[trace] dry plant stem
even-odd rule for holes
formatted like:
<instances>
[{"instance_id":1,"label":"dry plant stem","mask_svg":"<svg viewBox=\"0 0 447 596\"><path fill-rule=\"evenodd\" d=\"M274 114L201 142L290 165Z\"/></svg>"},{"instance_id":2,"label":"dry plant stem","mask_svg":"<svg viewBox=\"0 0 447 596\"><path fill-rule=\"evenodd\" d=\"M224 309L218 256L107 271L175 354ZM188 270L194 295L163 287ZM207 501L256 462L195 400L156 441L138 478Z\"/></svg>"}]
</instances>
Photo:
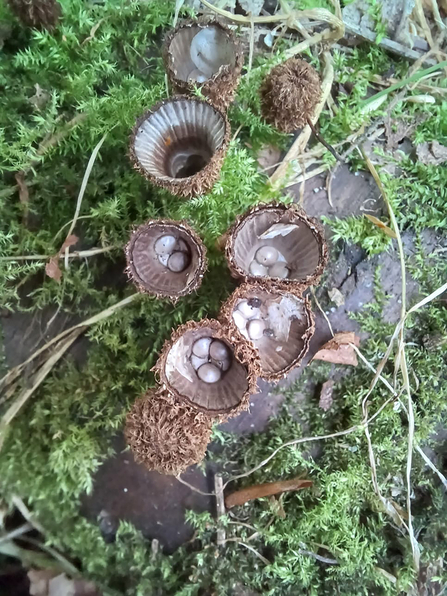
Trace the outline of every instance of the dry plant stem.
<instances>
[{"instance_id":1,"label":"dry plant stem","mask_svg":"<svg viewBox=\"0 0 447 596\"><path fill-rule=\"evenodd\" d=\"M0 544L7 542L28 532L34 529L32 525L28 522L19 527L4 535L0 535Z\"/></svg>"},{"instance_id":2,"label":"dry plant stem","mask_svg":"<svg viewBox=\"0 0 447 596\"><path fill-rule=\"evenodd\" d=\"M229 538L224 542L234 542L243 546L252 552L266 565L270 565L270 561L267 559L252 547L248 545L243 542L238 538Z\"/></svg>"},{"instance_id":3,"label":"dry plant stem","mask_svg":"<svg viewBox=\"0 0 447 596\"><path fill-rule=\"evenodd\" d=\"M110 247L96 248L90 249L82 251L73 251L68 254L68 258L85 258L108 252L112 250L123 249L119 246L108 246ZM18 256L4 257L0 257L0 262L17 261L42 260L44 261L50 258L53 255L20 255ZM65 258L65 255L59 255L59 259Z\"/></svg>"},{"instance_id":4,"label":"dry plant stem","mask_svg":"<svg viewBox=\"0 0 447 596\"><path fill-rule=\"evenodd\" d=\"M343 158L339 155L331 145L329 145L321 135L312 122L312 121L309 117L307 120L309 127L310 127L312 132L317 139L338 161L343 162Z\"/></svg>"},{"instance_id":5,"label":"dry plant stem","mask_svg":"<svg viewBox=\"0 0 447 596\"><path fill-rule=\"evenodd\" d=\"M45 530L41 524L37 521L35 519L33 515L25 504L21 498L16 495L13 495L11 500L13 505L18 509L21 514L36 530L42 534L44 534Z\"/></svg>"},{"instance_id":6,"label":"dry plant stem","mask_svg":"<svg viewBox=\"0 0 447 596\"><path fill-rule=\"evenodd\" d=\"M217 520L219 523L219 518L225 515L226 512L224 499L223 486L222 476L220 474L216 474L214 478L214 483L216 502L216 506ZM224 527L218 527L217 532L217 546L223 546L225 543L226 535Z\"/></svg>"},{"instance_id":7,"label":"dry plant stem","mask_svg":"<svg viewBox=\"0 0 447 596\"><path fill-rule=\"evenodd\" d=\"M308 124L301 132L292 145L281 164L269 179L271 186L278 187L284 185L290 162L297 159L303 152L311 135L312 130ZM314 114L312 118L312 124L316 123L323 109L331 89L334 78L334 72L332 60L329 52L325 51L323 55L325 66L323 74L323 79L321 87L321 97Z\"/></svg>"},{"instance_id":8,"label":"dry plant stem","mask_svg":"<svg viewBox=\"0 0 447 596\"><path fill-rule=\"evenodd\" d=\"M327 23L330 27L321 32L309 37L299 44L291 48L285 52L286 58L290 58L316 44L325 41L334 42L344 36L344 22L337 16L333 15L330 11L320 8L301 10L290 10L286 12L279 12L274 15L254 17L250 15L249 17L232 13L226 10L221 9L205 0L201 3L221 16L238 23L249 24L265 24L278 22L283 23L284 29L288 27L293 28L300 32L303 28L302 23L311 20ZM336 14L342 15L338 1L334 2L336 9Z\"/></svg>"},{"instance_id":9,"label":"dry plant stem","mask_svg":"<svg viewBox=\"0 0 447 596\"><path fill-rule=\"evenodd\" d=\"M88 327L111 316L120 309L130 304L137 299L141 297L140 293L135 293L112 306L76 325L69 328L62 332L45 344L31 355L29 358L19 365L10 370L0 381L0 390L1 390L18 376L25 366L31 362L37 357L53 345L74 331L80 329L83 331Z\"/></svg>"},{"instance_id":10,"label":"dry plant stem","mask_svg":"<svg viewBox=\"0 0 447 596\"><path fill-rule=\"evenodd\" d=\"M107 134L106 133L95 147L92 153L87 166L82 182L80 190L78 195L75 212L74 216L67 234L66 239L71 235L74 229L78 219L81 207L82 202L91 172L98 153L100 149L106 138ZM68 268L68 264L69 246L65 250L65 268Z\"/></svg>"},{"instance_id":11,"label":"dry plant stem","mask_svg":"<svg viewBox=\"0 0 447 596\"><path fill-rule=\"evenodd\" d=\"M430 48L433 48L434 42L431 32L430 28L425 17L424 11L421 0L416 0L415 3L414 11L417 18L418 19Z\"/></svg>"},{"instance_id":12,"label":"dry plant stem","mask_svg":"<svg viewBox=\"0 0 447 596\"><path fill-rule=\"evenodd\" d=\"M69 336L61 341L60 345L56 346L54 351L35 375L31 382L31 385L25 388L4 414L0 422L0 452L3 445L8 426L35 391L40 385L55 365L77 338L84 330L83 326L72 331Z\"/></svg>"},{"instance_id":13,"label":"dry plant stem","mask_svg":"<svg viewBox=\"0 0 447 596\"><path fill-rule=\"evenodd\" d=\"M23 536L22 540L31 544L46 552L56 560L60 563L61 567L65 572L67 574L72 577L80 577L80 572L75 566L56 550L42 542L31 537Z\"/></svg>"},{"instance_id":14,"label":"dry plant stem","mask_svg":"<svg viewBox=\"0 0 447 596\"><path fill-rule=\"evenodd\" d=\"M406 272L403 245L398 225L391 205L386 194L376 169L363 150L362 151L366 163L377 184L388 209L389 214L396 236L398 247L401 267L402 289L402 302L399 337L398 351L396 359L396 370L401 369L404 386L407 395L408 409L408 441L406 473L407 487L406 502L407 500L408 530L412 549L414 566L417 572L420 566L420 553L419 546L415 537L412 523L411 506L411 474L415 424L414 419L414 413L407 367L405 350L404 327L406 316Z\"/></svg>"},{"instance_id":15,"label":"dry plant stem","mask_svg":"<svg viewBox=\"0 0 447 596\"><path fill-rule=\"evenodd\" d=\"M177 475L176 478L179 482L188 487L193 491L203 496L216 496L216 492L205 492L198 489L183 479L182 480L181 475Z\"/></svg>"}]
</instances>

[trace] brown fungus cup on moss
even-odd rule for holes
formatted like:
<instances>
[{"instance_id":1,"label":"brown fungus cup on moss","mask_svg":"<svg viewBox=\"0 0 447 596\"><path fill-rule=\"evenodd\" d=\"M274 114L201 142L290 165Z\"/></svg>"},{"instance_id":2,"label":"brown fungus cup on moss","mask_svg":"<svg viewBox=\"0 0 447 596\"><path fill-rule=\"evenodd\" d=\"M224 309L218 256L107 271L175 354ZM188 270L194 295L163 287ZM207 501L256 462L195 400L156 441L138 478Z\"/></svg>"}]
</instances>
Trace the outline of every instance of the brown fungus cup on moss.
<instances>
[{"instance_id":1,"label":"brown fungus cup on moss","mask_svg":"<svg viewBox=\"0 0 447 596\"><path fill-rule=\"evenodd\" d=\"M165 344L159 359L154 368L164 389L171 393L175 398L197 410L211 416L229 417L249 408L249 396L257 392L256 381L259 371L259 361L256 352L247 342L233 343L229 338L227 330L218 320L205 319L199 322L190 321L176 329L169 340Z\"/></svg>"},{"instance_id":2,"label":"brown fungus cup on moss","mask_svg":"<svg viewBox=\"0 0 447 596\"><path fill-rule=\"evenodd\" d=\"M138 120L133 130L130 145L130 157L135 168L152 183L167 190L173 194L184 197L191 197L208 192L217 181L228 146L230 135L230 127L226 114L207 101L183 96L176 96L158 103Z\"/></svg>"},{"instance_id":3,"label":"brown fungus cup on moss","mask_svg":"<svg viewBox=\"0 0 447 596\"><path fill-rule=\"evenodd\" d=\"M127 272L130 278L136 285L140 291L161 297L168 297L175 301L180 297L195 291L200 285L207 267L206 250L205 246L199 237L189 225L182 221L155 219L147 222L134 230L125 250L127 262Z\"/></svg>"},{"instance_id":4,"label":"brown fungus cup on moss","mask_svg":"<svg viewBox=\"0 0 447 596\"><path fill-rule=\"evenodd\" d=\"M321 89L319 76L316 70L304 60L294 58L290 59L272 69L261 86L260 92L261 96L261 109L263 117L271 124L279 130L286 133L290 133L306 125L308 120L312 117L321 95Z\"/></svg>"},{"instance_id":5,"label":"brown fungus cup on moss","mask_svg":"<svg viewBox=\"0 0 447 596\"><path fill-rule=\"evenodd\" d=\"M212 423L212 419L177 402L168 393L158 390L152 390L136 400L126 418L125 433L126 440L131 449L136 462L144 465L150 470L154 470L162 474L171 475L177 475L185 471L189 466L199 462L204 458L210 438Z\"/></svg>"},{"instance_id":6,"label":"brown fungus cup on moss","mask_svg":"<svg viewBox=\"0 0 447 596\"><path fill-rule=\"evenodd\" d=\"M260 376L265 380L274 381L284 377L290 370L299 365L307 352L314 332L314 320L309 301L299 293L285 291L282 287L278 287L273 280L241 284L222 306L220 320L229 325L231 336L239 340L243 338L253 344L260 358L261 372Z\"/></svg>"},{"instance_id":7,"label":"brown fungus cup on moss","mask_svg":"<svg viewBox=\"0 0 447 596\"><path fill-rule=\"evenodd\" d=\"M180 23L176 28L169 32L165 40L163 52L165 67L170 81L176 93L192 94L195 87L200 87L202 94L211 100L212 104L226 109L233 99L240 77L243 64L243 54L240 45L231 31L224 25L214 18L206 17L198 20L190 20Z\"/></svg>"},{"instance_id":8,"label":"brown fungus cup on moss","mask_svg":"<svg viewBox=\"0 0 447 596\"><path fill-rule=\"evenodd\" d=\"M258 278L272 279L286 288L298 290L317 283L322 274L327 261L327 247L322 230L316 220L309 217L298 207L272 203L258 205L239 217L228 232L225 250L229 267L234 277L254 281Z\"/></svg>"}]
</instances>

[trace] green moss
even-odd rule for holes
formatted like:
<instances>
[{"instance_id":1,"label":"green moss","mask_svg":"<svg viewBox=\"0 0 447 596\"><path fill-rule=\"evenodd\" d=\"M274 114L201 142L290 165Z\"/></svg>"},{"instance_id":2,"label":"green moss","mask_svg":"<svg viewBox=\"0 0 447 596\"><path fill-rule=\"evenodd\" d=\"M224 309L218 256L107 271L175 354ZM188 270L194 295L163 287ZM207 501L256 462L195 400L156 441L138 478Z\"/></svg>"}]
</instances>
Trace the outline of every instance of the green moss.
<instances>
[{"instance_id":1,"label":"green moss","mask_svg":"<svg viewBox=\"0 0 447 596\"><path fill-rule=\"evenodd\" d=\"M235 541L219 552L215 548L215 523L209 514L186 514L198 531L198 540L173 554L152 559L148 542L129 524L121 523L115 544L105 544L97 527L80 516L80 496L92 490L94 472L112 452L111 439L121 429L126 411L137 396L155 382L151 370L164 340L178 323L215 314L234 285L215 242L239 213L261 200L291 200L272 190L258 171L254 153L265 142L285 147L290 138L273 130L260 117L258 88L266 72L283 58L281 53L257 58L249 78L244 76L230 115L234 132L241 126L237 139L232 142L220 180L209 195L184 202L150 186L131 168L127 158L128 133L138 115L166 94L159 50L161 37L172 21L174 1L85 3L80 0L65 0L62 26L53 35L23 29L3 7L0 18L12 24L12 36L6 40L0 70L4 107L0 115L1 186L0 191L0 257L57 253L74 213L79 189L90 153L104 134L108 134L91 174L76 230L82 247L117 246L106 256L71 262L61 285L44 276L44 262L0 262L1 308L35 311L52 305L82 317L110 306L135 290L124 282L122 249L133 225L155 216L186 218L198 230L209 248L210 268L198 293L181 300L175 307L167 301L144 297L89 330L88 361L80 367L67 359L56 367L14 422L0 457L1 494L7 502L13 493L23 497L46 528L48 542L68 555L108 594L233 594L238 582L264 594L390 594L406 591L413 578L409 543L394 530L372 491L367 448L362 430L321 444L318 454L305 444L281 451L269 464L240 484L306 475L314 480L314 488L280 497L286 516L281 518L279 504L264 499L246 505L236 513L260 532L249 540L253 530L224 521L228 537L247 543L273 563L267 567L254 553ZM301 406L297 421L296 393L326 381L332 365L313 363L301 380L286 391L284 408L265 434L236 438L215 428L213 437L221 443L221 451L209 456L222 465L231 460L234 471L245 471L269 455L274 448L293 438L339 431L361 422L361 403L371 378L369 371L360 366L337 383L333 408L325 414L318 408L316 396ZM410 319L413 346L408 347L408 360L419 381L413 387L418 442L433 446L432 430L445 421L447 401L442 393L445 357L442 345L424 348L425 335L445 336L447 323L444 305L438 300ZM337 81L344 85L356 81L350 93L339 94L337 115L323 114L319 122L326 140L336 144L373 118L358 106L375 74L383 73L392 65L399 77L408 65L394 61L378 48L362 46L349 55L333 53ZM398 180L382 176L401 227L421 234L425 228L441 229L446 223L445 171L403 159L400 163L403 174ZM415 519L424 563L445 552L444 497L431 474L415 454ZM378 482L388 496L392 480L398 486L405 473L407 425L404 413L389 406L370 428L378 463ZM330 221L336 239L360 243L371 255L387 249L391 240L365 218ZM361 348L374 366L378 366L392 331L379 318L383 296L376 286L376 302L360 319L372 338ZM446 279L442 254L425 255L420 242L409 266L424 293L429 294ZM438 104L413 135L416 141L445 138L445 103ZM14 172L31 168L25 177L30 193L28 225L15 186ZM37 110L29 101L37 84L48 93L48 101ZM389 395L379 385L370 397L372 414ZM41 156L39 144L60 133L65 136ZM339 562L338 566L318 562L306 552L321 552ZM80 112L86 118L68 131L66 125ZM426 106L411 107L411 117L426 111ZM392 498L405 508L403 491ZM396 587L382 572L396 575ZM294 3L301 9L316 3ZM282 41L281 51L294 42ZM361 163L353 157L350 163L357 168ZM384 372L392 380L391 364Z\"/></svg>"}]
</instances>

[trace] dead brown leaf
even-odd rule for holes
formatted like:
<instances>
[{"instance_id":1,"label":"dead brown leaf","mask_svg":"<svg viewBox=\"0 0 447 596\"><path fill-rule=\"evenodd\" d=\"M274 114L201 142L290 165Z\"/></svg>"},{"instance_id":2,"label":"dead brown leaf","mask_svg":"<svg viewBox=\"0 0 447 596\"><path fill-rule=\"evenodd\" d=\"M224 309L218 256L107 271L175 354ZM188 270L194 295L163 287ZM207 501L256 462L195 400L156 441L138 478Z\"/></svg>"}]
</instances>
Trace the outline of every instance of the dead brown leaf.
<instances>
[{"instance_id":1,"label":"dead brown leaf","mask_svg":"<svg viewBox=\"0 0 447 596\"><path fill-rule=\"evenodd\" d=\"M51 278L60 283L62 276L62 272L59 266L59 258L67 248L74 245L78 242L79 238L73 234L69 234L71 235L67 236L58 253L52 257L50 259L45 268L46 274Z\"/></svg>"},{"instance_id":2,"label":"dead brown leaf","mask_svg":"<svg viewBox=\"0 0 447 596\"><path fill-rule=\"evenodd\" d=\"M335 303L337 307L341 306L345 303L345 299L343 295L339 289L335 288L332 288L334 289L328 291L329 299L330 297L331 301Z\"/></svg>"},{"instance_id":3,"label":"dead brown leaf","mask_svg":"<svg viewBox=\"0 0 447 596\"><path fill-rule=\"evenodd\" d=\"M354 344L355 346L359 346L360 341L354 332L342 332L336 334L332 339L322 346L322 347L315 355L312 360L320 360L336 364L343 364L357 366L358 362L356 353L354 349L350 344Z\"/></svg>"},{"instance_id":4,"label":"dead brown leaf","mask_svg":"<svg viewBox=\"0 0 447 596\"><path fill-rule=\"evenodd\" d=\"M368 214L364 214L365 217L375 225L381 229L385 234L392 238L397 238L396 233L388 226L375 216Z\"/></svg>"},{"instance_id":5,"label":"dead brown leaf","mask_svg":"<svg viewBox=\"0 0 447 596\"><path fill-rule=\"evenodd\" d=\"M299 478L290 480L273 482L250 486L246 488L236 491L225 497L225 504L227 508L230 508L238 505L242 505L249 501L260 498L274 495L289 491L294 491L310 487L313 484L311 480L307 480Z\"/></svg>"},{"instance_id":6,"label":"dead brown leaf","mask_svg":"<svg viewBox=\"0 0 447 596\"><path fill-rule=\"evenodd\" d=\"M447 147L441 144L437 141L433 141L432 143L425 142L420 144L416 147L416 153L419 161L426 165L439 165L443 163L447 162Z\"/></svg>"},{"instance_id":7,"label":"dead brown leaf","mask_svg":"<svg viewBox=\"0 0 447 596\"><path fill-rule=\"evenodd\" d=\"M74 245L78 242L79 238L76 235L72 234L68 236L67 237L61 247L59 254L62 254L65 250L67 248Z\"/></svg>"},{"instance_id":8,"label":"dead brown leaf","mask_svg":"<svg viewBox=\"0 0 447 596\"><path fill-rule=\"evenodd\" d=\"M60 268L58 263L59 257L58 255L51 257L45 267L45 271L48 276L53 279L57 282L60 283L62 275L62 272Z\"/></svg>"},{"instance_id":9,"label":"dead brown leaf","mask_svg":"<svg viewBox=\"0 0 447 596\"><path fill-rule=\"evenodd\" d=\"M323 383L320 395L319 403L319 407L325 411L327 411L331 408L333 401L333 391L335 382L331 379Z\"/></svg>"},{"instance_id":10,"label":"dead brown leaf","mask_svg":"<svg viewBox=\"0 0 447 596\"><path fill-rule=\"evenodd\" d=\"M97 30L101 24L101 23L106 19L102 18L91 28L89 36L83 41L81 45L83 45L87 43L93 39Z\"/></svg>"}]
</instances>

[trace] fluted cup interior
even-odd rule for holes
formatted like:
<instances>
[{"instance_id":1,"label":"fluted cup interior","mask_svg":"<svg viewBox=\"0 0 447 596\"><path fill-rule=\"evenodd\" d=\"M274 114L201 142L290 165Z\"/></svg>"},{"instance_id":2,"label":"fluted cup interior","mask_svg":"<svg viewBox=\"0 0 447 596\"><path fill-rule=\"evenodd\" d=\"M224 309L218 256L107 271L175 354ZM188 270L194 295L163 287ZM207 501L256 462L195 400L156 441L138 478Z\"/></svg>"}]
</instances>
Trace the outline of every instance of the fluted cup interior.
<instances>
[{"instance_id":1,"label":"fluted cup interior","mask_svg":"<svg viewBox=\"0 0 447 596\"><path fill-rule=\"evenodd\" d=\"M141 227L132 237L129 249L134 278L150 292L167 296L174 296L185 293L187 289L194 281L201 262L201 256L195 240L189 235L187 231L173 225L156 223ZM173 272L161 263L155 249L155 244L158 239L166 235L171 236L185 243L188 251L189 264L182 272Z\"/></svg>"},{"instance_id":2,"label":"fluted cup interior","mask_svg":"<svg viewBox=\"0 0 447 596\"><path fill-rule=\"evenodd\" d=\"M134 141L134 149L135 155L141 167L149 174L156 178L168 180L189 178L203 170L224 142L226 125L223 116L209 103L192 99L170 100L160 106L138 125Z\"/></svg>"},{"instance_id":3,"label":"fluted cup interior","mask_svg":"<svg viewBox=\"0 0 447 596\"><path fill-rule=\"evenodd\" d=\"M249 214L234 231L233 254L234 262L247 276L251 276L250 267L259 249L263 247L274 247L284 258L289 271L287 280L302 280L309 276L314 274L320 262L322 251L322 246L321 242L307 222L296 217L290 218L288 212L282 209L266 208ZM276 224L281 224L285 227L290 225L289 231L283 235L279 233L270 238L265 236L272 236L270 232ZM274 275L267 274L259 276L276 279Z\"/></svg>"},{"instance_id":4,"label":"fluted cup interior","mask_svg":"<svg viewBox=\"0 0 447 596\"><path fill-rule=\"evenodd\" d=\"M215 329L206 327L200 327L185 332L171 347L166 358L165 369L165 375L169 385L182 397L203 411L209 411L217 414L230 411L239 405L248 389L247 369L233 356L233 347L224 339L217 337ZM207 383L199 379L190 361L193 346L196 341L205 337L217 338L226 345L231 355L231 363L229 368L216 383Z\"/></svg>"},{"instance_id":5,"label":"fluted cup interior","mask_svg":"<svg viewBox=\"0 0 447 596\"><path fill-rule=\"evenodd\" d=\"M207 80L217 74L222 66L235 67L237 54L234 42L225 30L216 24L198 25L189 25L179 29L172 39L168 49L171 59L172 69L178 80L196 82L198 72Z\"/></svg>"},{"instance_id":6,"label":"fluted cup interior","mask_svg":"<svg viewBox=\"0 0 447 596\"><path fill-rule=\"evenodd\" d=\"M286 372L301 361L307 351L312 332L312 320L304 299L293 294L263 290L259 287L245 289L234 302L232 311L233 321L235 321L234 314L238 312L239 318L241 313L238 307L243 303L253 300L260 304L257 315L266 329L261 336L250 337L250 320L239 331L247 340L252 342L259 355L263 375L279 375Z\"/></svg>"}]
</instances>

